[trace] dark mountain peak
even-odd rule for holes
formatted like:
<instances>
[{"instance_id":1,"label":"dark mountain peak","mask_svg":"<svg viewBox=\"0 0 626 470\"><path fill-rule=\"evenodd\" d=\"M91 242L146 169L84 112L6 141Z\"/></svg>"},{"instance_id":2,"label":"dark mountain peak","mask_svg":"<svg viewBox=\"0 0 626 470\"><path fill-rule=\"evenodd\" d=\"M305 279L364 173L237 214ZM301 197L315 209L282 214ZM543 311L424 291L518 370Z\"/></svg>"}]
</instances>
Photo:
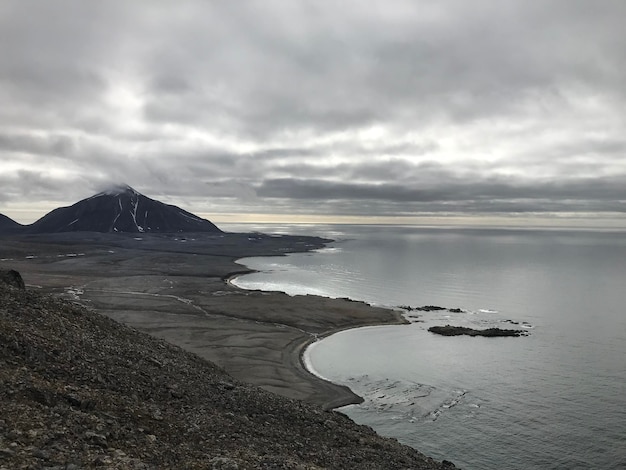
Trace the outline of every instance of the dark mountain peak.
<instances>
[{"instance_id":1,"label":"dark mountain peak","mask_svg":"<svg viewBox=\"0 0 626 470\"><path fill-rule=\"evenodd\" d=\"M71 206L56 209L28 227L27 231L31 233L48 233L86 231L98 232L161 233L184 232L221 232L218 228L211 222L175 206L162 203L145 196L126 184L117 184Z\"/></svg>"}]
</instances>

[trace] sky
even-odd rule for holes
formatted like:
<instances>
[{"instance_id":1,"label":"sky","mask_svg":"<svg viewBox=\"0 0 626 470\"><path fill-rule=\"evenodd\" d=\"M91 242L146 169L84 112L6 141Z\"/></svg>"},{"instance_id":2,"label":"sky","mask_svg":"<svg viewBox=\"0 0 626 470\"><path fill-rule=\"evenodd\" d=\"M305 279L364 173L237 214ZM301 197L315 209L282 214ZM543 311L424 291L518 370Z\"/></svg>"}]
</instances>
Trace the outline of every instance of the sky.
<instances>
[{"instance_id":1,"label":"sky","mask_svg":"<svg viewBox=\"0 0 626 470\"><path fill-rule=\"evenodd\" d=\"M622 0L438 0L301 1L287 0L105 2L0 0L0 212L22 223L31 223L55 207L71 205L114 184L125 183L148 196L218 221L438 221L512 221L520 223L579 223L626 227L626 3Z\"/></svg>"}]
</instances>

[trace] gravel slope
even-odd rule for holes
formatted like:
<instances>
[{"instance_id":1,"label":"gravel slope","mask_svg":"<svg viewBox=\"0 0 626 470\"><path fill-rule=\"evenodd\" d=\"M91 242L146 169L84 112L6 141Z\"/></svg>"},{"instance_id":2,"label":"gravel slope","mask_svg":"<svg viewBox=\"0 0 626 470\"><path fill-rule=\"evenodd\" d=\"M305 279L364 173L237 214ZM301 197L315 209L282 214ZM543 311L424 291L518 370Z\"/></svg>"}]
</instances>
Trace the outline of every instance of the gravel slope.
<instances>
[{"instance_id":1,"label":"gravel slope","mask_svg":"<svg viewBox=\"0 0 626 470\"><path fill-rule=\"evenodd\" d=\"M102 468L137 469L233 469L262 468L311 469L320 468L433 469L456 468L448 462L439 463L392 439L380 437L367 427L357 425L340 413L324 411L319 407L279 396L235 380L215 365L183 350L72 303L32 291L7 286L0 281L0 469L59 469Z\"/></svg>"}]
</instances>

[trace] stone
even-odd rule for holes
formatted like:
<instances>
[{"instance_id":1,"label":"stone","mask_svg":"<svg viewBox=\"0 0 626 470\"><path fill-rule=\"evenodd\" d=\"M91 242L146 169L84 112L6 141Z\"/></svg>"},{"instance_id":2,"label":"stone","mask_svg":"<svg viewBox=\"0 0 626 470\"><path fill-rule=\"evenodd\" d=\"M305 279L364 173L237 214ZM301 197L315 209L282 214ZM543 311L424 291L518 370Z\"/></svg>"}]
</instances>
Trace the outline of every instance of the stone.
<instances>
[{"instance_id":1,"label":"stone","mask_svg":"<svg viewBox=\"0 0 626 470\"><path fill-rule=\"evenodd\" d=\"M215 457L209 461L212 469L219 470L238 470L239 466L237 462L233 459L224 457Z\"/></svg>"},{"instance_id":2,"label":"stone","mask_svg":"<svg viewBox=\"0 0 626 470\"><path fill-rule=\"evenodd\" d=\"M107 440L105 436L91 431L87 431L86 433L85 431L85 437L87 441L93 444L103 448L107 448L108 446Z\"/></svg>"},{"instance_id":3,"label":"stone","mask_svg":"<svg viewBox=\"0 0 626 470\"><path fill-rule=\"evenodd\" d=\"M0 270L0 282L19 289L24 290L25 288L25 284L20 273L16 271L11 269L12 270Z\"/></svg>"},{"instance_id":4,"label":"stone","mask_svg":"<svg viewBox=\"0 0 626 470\"><path fill-rule=\"evenodd\" d=\"M46 450L41 449L37 449L33 451L33 456L40 459L45 460L49 460L50 458L50 452Z\"/></svg>"}]
</instances>

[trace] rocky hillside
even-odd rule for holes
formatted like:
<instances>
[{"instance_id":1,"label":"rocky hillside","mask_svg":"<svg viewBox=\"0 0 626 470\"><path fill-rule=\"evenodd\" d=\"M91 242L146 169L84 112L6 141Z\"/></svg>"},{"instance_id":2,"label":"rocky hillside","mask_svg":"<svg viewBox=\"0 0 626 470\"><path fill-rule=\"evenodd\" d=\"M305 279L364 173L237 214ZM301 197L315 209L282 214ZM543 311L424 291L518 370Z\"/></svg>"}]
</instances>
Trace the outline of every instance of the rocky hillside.
<instances>
[{"instance_id":1,"label":"rocky hillside","mask_svg":"<svg viewBox=\"0 0 626 470\"><path fill-rule=\"evenodd\" d=\"M369 428L357 425L339 413L325 411L299 401L290 400L235 381L218 367L176 347L124 326L108 318L65 301L24 289L15 275L0 276L0 469L71 469L94 468L145 469L305 469L328 468L433 469L454 468L453 464L436 462L394 440L380 437Z\"/></svg>"}]
</instances>

